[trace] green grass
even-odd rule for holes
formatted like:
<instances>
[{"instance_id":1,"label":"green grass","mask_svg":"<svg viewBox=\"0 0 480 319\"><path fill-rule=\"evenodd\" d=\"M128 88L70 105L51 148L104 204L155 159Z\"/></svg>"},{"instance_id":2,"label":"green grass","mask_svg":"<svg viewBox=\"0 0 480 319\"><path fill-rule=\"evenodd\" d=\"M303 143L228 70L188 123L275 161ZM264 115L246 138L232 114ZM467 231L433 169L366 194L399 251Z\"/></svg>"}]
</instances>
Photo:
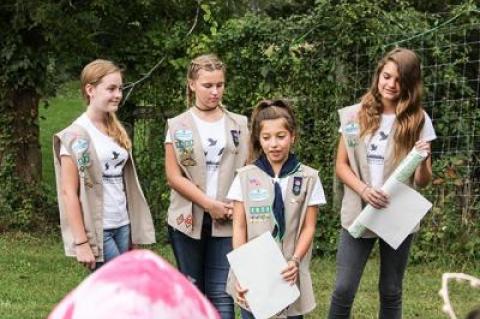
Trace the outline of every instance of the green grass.
<instances>
[{"instance_id":1,"label":"green grass","mask_svg":"<svg viewBox=\"0 0 480 319\"><path fill-rule=\"evenodd\" d=\"M55 184L53 160L52 149L52 139L54 134L62 130L85 110L84 100L82 100L78 82L68 82L65 86L58 90L58 95L48 100L48 106L46 107L42 104L39 109L40 118L39 122L40 128L40 140L42 155L42 172L43 182L47 190L55 190Z\"/></svg>"},{"instance_id":2,"label":"green grass","mask_svg":"<svg viewBox=\"0 0 480 319\"><path fill-rule=\"evenodd\" d=\"M0 319L12 319L45 318L57 302L74 287L78 285L87 274L86 270L72 259L64 256L61 240L57 235L32 235L21 233L4 233L0 239L0 309ZM450 267L438 264L409 265L404 284L404 318L438 319L447 317L441 314L441 299L438 295L442 273L448 271L461 271L480 276L480 271L473 266L467 267ZM354 319L376 318L378 303L377 285L378 271L377 257L373 257L367 265L354 306ZM317 309L307 318L325 318L335 275L335 260L315 258L311 266L317 303ZM451 296L460 318L464 318L467 311L480 302L480 290L469 287L467 283L453 283ZM151 249L172 262L171 248L157 244Z\"/></svg>"}]
</instances>

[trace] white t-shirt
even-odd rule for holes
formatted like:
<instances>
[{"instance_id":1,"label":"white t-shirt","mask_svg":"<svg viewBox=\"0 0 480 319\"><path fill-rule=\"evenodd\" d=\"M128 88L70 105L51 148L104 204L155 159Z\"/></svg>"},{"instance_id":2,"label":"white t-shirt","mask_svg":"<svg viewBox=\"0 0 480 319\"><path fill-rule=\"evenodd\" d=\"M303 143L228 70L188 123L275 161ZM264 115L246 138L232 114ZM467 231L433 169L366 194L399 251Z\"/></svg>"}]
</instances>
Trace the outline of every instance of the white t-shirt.
<instances>
[{"instance_id":1,"label":"white t-shirt","mask_svg":"<svg viewBox=\"0 0 480 319\"><path fill-rule=\"evenodd\" d=\"M103 206L103 228L108 229L117 228L129 224L129 219L127 211L127 206L123 178L123 169L128 158L128 152L114 141L114 139L97 129L85 113L73 122L84 128L88 133L94 145L97 155L102 167ZM62 144L60 155L70 155Z\"/></svg>"},{"instance_id":2,"label":"white t-shirt","mask_svg":"<svg viewBox=\"0 0 480 319\"><path fill-rule=\"evenodd\" d=\"M211 198L215 199L217 195L218 185L218 175L220 163L226 143L225 122L225 117L223 114L222 118L214 122L208 122L203 120L192 112L191 113L195 124L199 133L206 162L206 195ZM172 143L169 130L167 132L165 143Z\"/></svg>"},{"instance_id":3,"label":"white t-shirt","mask_svg":"<svg viewBox=\"0 0 480 319\"><path fill-rule=\"evenodd\" d=\"M314 187L312 194L308 203L308 206L313 206L326 204L326 201L322 184L318 175ZM227 195L227 199L234 201L238 201L243 202L244 200L242 189L239 176L237 175L234 179ZM282 198L286 199L286 193L289 180L292 176L291 175L283 178L278 179L282 193ZM274 180L275 179L271 178L273 184Z\"/></svg>"},{"instance_id":4,"label":"white t-shirt","mask_svg":"<svg viewBox=\"0 0 480 319\"><path fill-rule=\"evenodd\" d=\"M371 178L371 183L373 187L381 187L383 184L384 158L388 138L392 130L396 115L394 114L382 114L379 129L375 132L373 136L366 135L364 140L367 153L367 161L369 166ZM420 138L428 142L429 142L437 138L430 117L425 112L425 121L424 126L420 134Z\"/></svg>"}]
</instances>

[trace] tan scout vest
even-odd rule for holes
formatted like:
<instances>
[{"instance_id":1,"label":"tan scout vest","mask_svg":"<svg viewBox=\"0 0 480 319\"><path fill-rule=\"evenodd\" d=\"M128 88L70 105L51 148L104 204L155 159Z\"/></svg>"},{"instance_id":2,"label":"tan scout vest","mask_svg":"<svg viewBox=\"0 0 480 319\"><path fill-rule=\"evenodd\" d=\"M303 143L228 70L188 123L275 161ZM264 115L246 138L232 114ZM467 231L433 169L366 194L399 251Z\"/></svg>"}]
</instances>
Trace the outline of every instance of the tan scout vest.
<instances>
[{"instance_id":1,"label":"tan scout vest","mask_svg":"<svg viewBox=\"0 0 480 319\"><path fill-rule=\"evenodd\" d=\"M62 196L60 153L61 144L67 149L78 169L80 182L79 197L82 209L83 221L87 237L97 262L103 261L103 192L101 167L92 141L86 130L76 123L54 135L53 142L54 161L61 228L66 256L75 256L75 248L73 235L68 221ZM155 232L149 208L139 183L131 152L129 150L129 157L123 170L124 186L126 191L127 207L131 228L131 239L133 244L151 244L155 242Z\"/></svg>"},{"instance_id":2,"label":"tan scout vest","mask_svg":"<svg viewBox=\"0 0 480 319\"><path fill-rule=\"evenodd\" d=\"M190 110L168 120L168 126L177 161L185 177L192 181L201 191L206 192L206 161L199 134ZM248 141L249 135L246 117L224 110L225 115L226 143L225 148L220 161L217 196L216 200L225 201L228 190L234 178L236 169L244 166L248 155ZM167 221L170 226L195 239L200 239L204 213L204 209L181 195L176 190L171 189ZM212 237L232 237L232 225L230 221L223 224L212 223Z\"/></svg>"},{"instance_id":3,"label":"tan scout vest","mask_svg":"<svg viewBox=\"0 0 480 319\"><path fill-rule=\"evenodd\" d=\"M360 138L360 124L358 118L358 114L362 104L356 104L351 106L343 108L338 111L340 116L342 135L345 142L350 166L355 175L367 184L371 184L370 172L367 160L367 152L364 140ZM341 211L341 223L343 228L347 229L361 212L365 204L359 195L344 183L344 192ZM384 158L383 182L385 182L394 170L395 168L393 155L394 149L394 144L393 139L395 128L395 122L388 138ZM367 238L376 237L376 234L367 230L362 237ZM418 227L413 231L418 231ZM412 186L411 181L408 185Z\"/></svg>"},{"instance_id":4,"label":"tan scout vest","mask_svg":"<svg viewBox=\"0 0 480 319\"><path fill-rule=\"evenodd\" d=\"M275 219L272 208L274 197L274 185L270 176L254 165L249 165L238 170L242 190L247 226L247 242L267 232L272 232L275 225ZM319 172L302 164L298 171L289 178L284 200L285 208L286 228L283 240L277 244L288 261L293 255L304 221L309 201ZM312 311L316 306L309 268L313 245L311 245L300 263L297 285L300 291L300 297L277 317L281 318L287 316L301 315ZM234 277L230 272L226 291L235 298ZM294 192L294 181L301 182L300 192Z\"/></svg>"}]
</instances>

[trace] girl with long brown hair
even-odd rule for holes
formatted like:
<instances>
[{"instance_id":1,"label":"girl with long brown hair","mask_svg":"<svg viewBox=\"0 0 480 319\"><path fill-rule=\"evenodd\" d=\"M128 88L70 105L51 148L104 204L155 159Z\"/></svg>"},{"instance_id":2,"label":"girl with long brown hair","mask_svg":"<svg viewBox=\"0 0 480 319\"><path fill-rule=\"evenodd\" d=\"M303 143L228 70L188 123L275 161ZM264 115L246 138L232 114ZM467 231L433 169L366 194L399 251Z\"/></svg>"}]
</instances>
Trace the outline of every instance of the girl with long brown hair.
<instances>
[{"instance_id":1,"label":"girl with long brown hair","mask_svg":"<svg viewBox=\"0 0 480 319\"><path fill-rule=\"evenodd\" d=\"M122 76L121 69L111 61L98 59L86 65L81 74L81 88L87 107L86 111L68 127L54 136L54 158L61 226L66 255L75 256L78 261L92 270L128 250L132 244L150 244L155 242L155 233L149 208L138 181L132 157L131 142L124 128L115 115L122 98Z\"/></svg>"},{"instance_id":2,"label":"girl with long brown hair","mask_svg":"<svg viewBox=\"0 0 480 319\"><path fill-rule=\"evenodd\" d=\"M358 104L344 108L339 111L341 123L341 137L338 147L336 163L336 174L344 185L344 196L342 201L341 216L342 229L337 254L337 268L336 283L330 304L329 318L349 318L354 299L366 262L377 239L376 234L367 230L361 238L353 237L346 231L367 203L378 209L386 207L390 199L380 188L399 163L414 146L418 150L430 153L430 142L436 138L431 120L421 106L422 85L420 60L413 51L397 47L381 59L374 74L371 87ZM402 283L413 235L411 233L396 251L381 239L378 239L380 248L380 277L379 282L380 302L379 319L396 319L402 317ZM426 186L432 178L431 160L429 155L416 170L410 184L421 187Z\"/></svg>"}]
</instances>

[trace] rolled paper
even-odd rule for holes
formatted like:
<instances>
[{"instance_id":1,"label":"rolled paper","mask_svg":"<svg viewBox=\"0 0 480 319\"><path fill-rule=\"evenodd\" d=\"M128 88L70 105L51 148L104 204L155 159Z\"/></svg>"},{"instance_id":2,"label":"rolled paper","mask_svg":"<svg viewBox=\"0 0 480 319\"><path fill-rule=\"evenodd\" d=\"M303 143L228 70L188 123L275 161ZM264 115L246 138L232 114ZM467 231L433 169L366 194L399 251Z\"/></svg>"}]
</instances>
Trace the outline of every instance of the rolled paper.
<instances>
[{"instance_id":1,"label":"rolled paper","mask_svg":"<svg viewBox=\"0 0 480 319\"><path fill-rule=\"evenodd\" d=\"M424 151L419 151L414 147L398 166L385 182L381 189L384 192L389 195L391 195L391 188L395 181L406 183L424 159L428 156L428 152ZM348 231L354 238L358 238L362 236L366 229L366 227L359 222L360 215L368 213L375 208L368 204L367 204L348 229Z\"/></svg>"}]
</instances>

